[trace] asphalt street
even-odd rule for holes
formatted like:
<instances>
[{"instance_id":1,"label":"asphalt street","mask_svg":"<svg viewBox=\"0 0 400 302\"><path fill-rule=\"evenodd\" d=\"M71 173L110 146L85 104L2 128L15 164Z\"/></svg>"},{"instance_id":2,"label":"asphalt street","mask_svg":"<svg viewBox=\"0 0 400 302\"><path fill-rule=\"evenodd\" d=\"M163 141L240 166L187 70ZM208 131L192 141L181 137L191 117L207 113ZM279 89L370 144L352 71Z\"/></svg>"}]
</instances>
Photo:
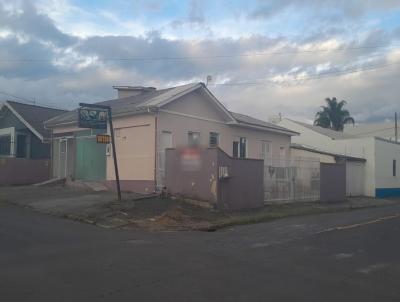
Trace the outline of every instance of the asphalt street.
<instances>
[{"instance_id":1,"label":"asphalt street","mask_svg":"<svg viewBox=\"0 0 400 302\"><path fill-rule=\"evenodd\" d=\"M5 302L20 301L235 301L400 301L400 206L392 206L340 213L298 217L251 225L236 227L215 232L175 232L153 233L137 231L109 230L81 223L37 213L31 210L8 205L0 205L0 300Z\"/></svg>"}]
</instances>

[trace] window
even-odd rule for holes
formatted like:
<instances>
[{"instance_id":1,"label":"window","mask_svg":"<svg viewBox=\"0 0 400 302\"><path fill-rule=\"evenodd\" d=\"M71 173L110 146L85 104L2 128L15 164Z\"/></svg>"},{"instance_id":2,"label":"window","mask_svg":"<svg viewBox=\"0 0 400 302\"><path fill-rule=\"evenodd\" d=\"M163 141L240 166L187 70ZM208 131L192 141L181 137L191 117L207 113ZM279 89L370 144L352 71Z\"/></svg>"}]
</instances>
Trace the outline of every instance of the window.
<instances>
[{"instance_id":1,"label":"window","mask_svg":"<svg viewBox=\"0 0 400 302\"><path fill-rule=\"evenodd\" d=\"M246 138L241 137L240 140L240 158L246 158L247 154L246 155L247 151L247 142Z\"/></svg>"},{"instance_id":2,"label":"window","mask_svg":"<svg viewBox=\"0 0 400 302\"><path fill-rule=\"evenodd\" d=\"M393 168L392 174L393 172L393 177L396 177L397 173L396 168L396 160L393 160L393 165L392 170Z\"/></svg>"},{"instance_id":3,"label":"window","mask_svg":"<svg viewBox=\"0 0 400 302\"><path fill-rule=\"evenodd\" d=\"M27 136L25 135L17 135L17 150L16 157L19 158L26 158L27 156Z\"/></svg>"},{"instance_id":4,"label":"window","mask_svg":"<svg viewBox=\"0 0 400 302\"><path fill-rule=\"evenodd\" d=\"M233 141L233 153L232 151L233 157L235 157L246 158L247 154L247 142L246 138L242 137L238 139L240 140L238 141Z\"/></svg>"},{"instance_id":5,"label":"window","mask_svg":"<svg viewBox=\"0 0 400 302\"><path fill-rule=\"evenodd\" d=\"M286 148L284 147L280 147L280 159L285 159L286 157Z\"/></svg>"},{"instance_id":6,"label":"window","mask_svg":"<svg viewBox=\"0 0 400 302\"><path fill-rule=\"evenodd\" d=\"M11 147L11 136L9 135L2 135L4 136L0 136L0 155L4 155L8 156L10 155Z\"/></svg>"},{"instance_id":7,"label":"window","mask_svg":"<svg viewBox=\"0 0 400 302\"><path fill-rule=\"evenodd\" d=\"M261 148L260 159L264 159L265 160L269 157L270 151L270 142L266 141L261 141Z\"/></svg>"},{"instance_id":8,"label":"window","mask_svg":"<svg viewBox=\"0 0 400 302\"><path fill-rule=\"evenodd\" d=\"M218 147L219 145L219 134L215 132L210 132L209 141L209 147Z\"/></svg>"},{"instance_id":9,"label":"window","mask_svg":"<svg viewBox=\"0 0 400 302\"><path fill-rule=\"evenodd\" d=\"M237 141L233 141L233 151L232 153L233 157L237 158L239 153L238 151L239 149L239 142Z\"/></svg>"},{"instance_id":10,"label":"window","mask_svg":"<svg viewBox=\"0 0 400 302\"><path fill-rule=\"evenodd\" d=\"M191 146L198 146L200 143L200 132L188 132L188 144Z\"/></svg>"}]
</instances>

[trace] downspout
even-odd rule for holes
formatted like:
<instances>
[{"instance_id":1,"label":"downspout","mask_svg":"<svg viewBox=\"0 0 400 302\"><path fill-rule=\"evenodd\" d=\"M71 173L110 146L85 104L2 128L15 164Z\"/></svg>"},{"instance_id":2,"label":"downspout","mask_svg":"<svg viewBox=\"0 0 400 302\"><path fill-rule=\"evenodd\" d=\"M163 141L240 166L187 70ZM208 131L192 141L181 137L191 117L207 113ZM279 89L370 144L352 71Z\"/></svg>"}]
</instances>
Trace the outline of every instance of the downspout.
<instances>
[{"instance_id":1,"label":"downspout","mask_svg":"<svg viewBox=\"0 0 400 302\"><path fill-rule=\"evenodd\" d=\"M53 128L51 128L49 129L46 125L46 123L44 123L44 129L49 130L51 130L50 147L50 178L54 178L53 163L53 140L54 136L53 132ZM44 144L44 139L43 142Z\"/></svg>"},{"instance_id":2,"label":"downspout","mask_svg":"<svg viewBox=\"0 0 400 302\"><path fill-rule=\"evenodd\" d=\"M154 159L154 192L158 191L157 190L157 149L157 141L158 123L158 111L156 111L155 114L155 133L154 140L155 138ZM148 110L149 113L151 111L149 107Z\"/></svg>"}]
</instances>

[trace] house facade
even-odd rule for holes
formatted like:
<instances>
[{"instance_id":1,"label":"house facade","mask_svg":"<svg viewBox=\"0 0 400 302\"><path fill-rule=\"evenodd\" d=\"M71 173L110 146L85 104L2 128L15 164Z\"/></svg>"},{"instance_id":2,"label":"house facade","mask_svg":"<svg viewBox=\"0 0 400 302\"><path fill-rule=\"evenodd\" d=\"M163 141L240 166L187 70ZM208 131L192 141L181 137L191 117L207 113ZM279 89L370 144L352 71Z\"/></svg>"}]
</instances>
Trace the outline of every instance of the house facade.
<instances>
[{"instance_id":1,"label":"house facade","mask_svg":"<svg viewBox=\"0 0 400 302\"><path fill-rule=\"evenodd\" d=\"M0 157L1 161L0 174L0 184L6 184L10 185L17 184L26 184L45 180L50 176L48 171L50 166L49 161L51 157L51 132L44 127L44 121L66 112L62 110L10 101L6 101L0 107Z\"/></svg>"},{"instance_id":2,"label":"house facade","mask_svg":"<svg viewBox=\"0 0 400 302\"><path fill-rule=\"evenodd\" d=\"M243 115L228 111L202 83L196 83L159 90L149 87L138 87L116 86L120 98L100 103L112 107L117 157L122 190L142 192L152 192L164 186L165 182L165 149L191 145L206 147L218 147L231 156L241 158L264 158L272 156L286 158L290 156L290 137L296 133L285 128ZM69 112L45 123L53 132L53 173L55 177L66 177L74 179L105 181L108 186L115 187L115 179L112 150L107 146L95 144L95 131L77 128L77 112ZM85 164L86 175L77 172L82 169ZM60 150L66 150L67 155L61 156Z\"/></svg>"},{"instance_id":3,"label":"house facade","mask_svg":"<svg viewBox=\"0 0 400 302\"><path fill-rule=\"evenodd\" d=\"M400 144L383 138L372 136L358 136L310 125L285 118L277 124L300 133L300 135L292 137L292 143L298 144L323 151L340 155L346 159L346 173L348 185L348 195L360 195L360 190L357 188L362 188L362 195L376 197L383 197L400 196L400 178L398 172L398 165L400 158ZM359 160L364 158L365 162ZM356 160L348 160L352 158Z\"/></svg>"}]
</instances>

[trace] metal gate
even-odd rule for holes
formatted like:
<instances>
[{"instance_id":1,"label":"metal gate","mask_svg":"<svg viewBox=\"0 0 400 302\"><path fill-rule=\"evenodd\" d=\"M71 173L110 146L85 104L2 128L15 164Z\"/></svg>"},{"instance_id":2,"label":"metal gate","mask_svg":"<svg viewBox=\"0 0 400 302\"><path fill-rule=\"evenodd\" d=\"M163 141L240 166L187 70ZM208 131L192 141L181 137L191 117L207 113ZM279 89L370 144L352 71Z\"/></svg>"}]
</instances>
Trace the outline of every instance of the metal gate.
<instances>
[{"instance_id":1,"label":"metal gate","mask_svg":"<svg viewBox=\"0 0 400 302\"><path fill-rule=\"evenodd\" d=\"M264 198L266 202L292 201L319 200L320 194L320 162L316 159L275 159L269 158L264 161Z\"/></svg>"}]
</instances>

